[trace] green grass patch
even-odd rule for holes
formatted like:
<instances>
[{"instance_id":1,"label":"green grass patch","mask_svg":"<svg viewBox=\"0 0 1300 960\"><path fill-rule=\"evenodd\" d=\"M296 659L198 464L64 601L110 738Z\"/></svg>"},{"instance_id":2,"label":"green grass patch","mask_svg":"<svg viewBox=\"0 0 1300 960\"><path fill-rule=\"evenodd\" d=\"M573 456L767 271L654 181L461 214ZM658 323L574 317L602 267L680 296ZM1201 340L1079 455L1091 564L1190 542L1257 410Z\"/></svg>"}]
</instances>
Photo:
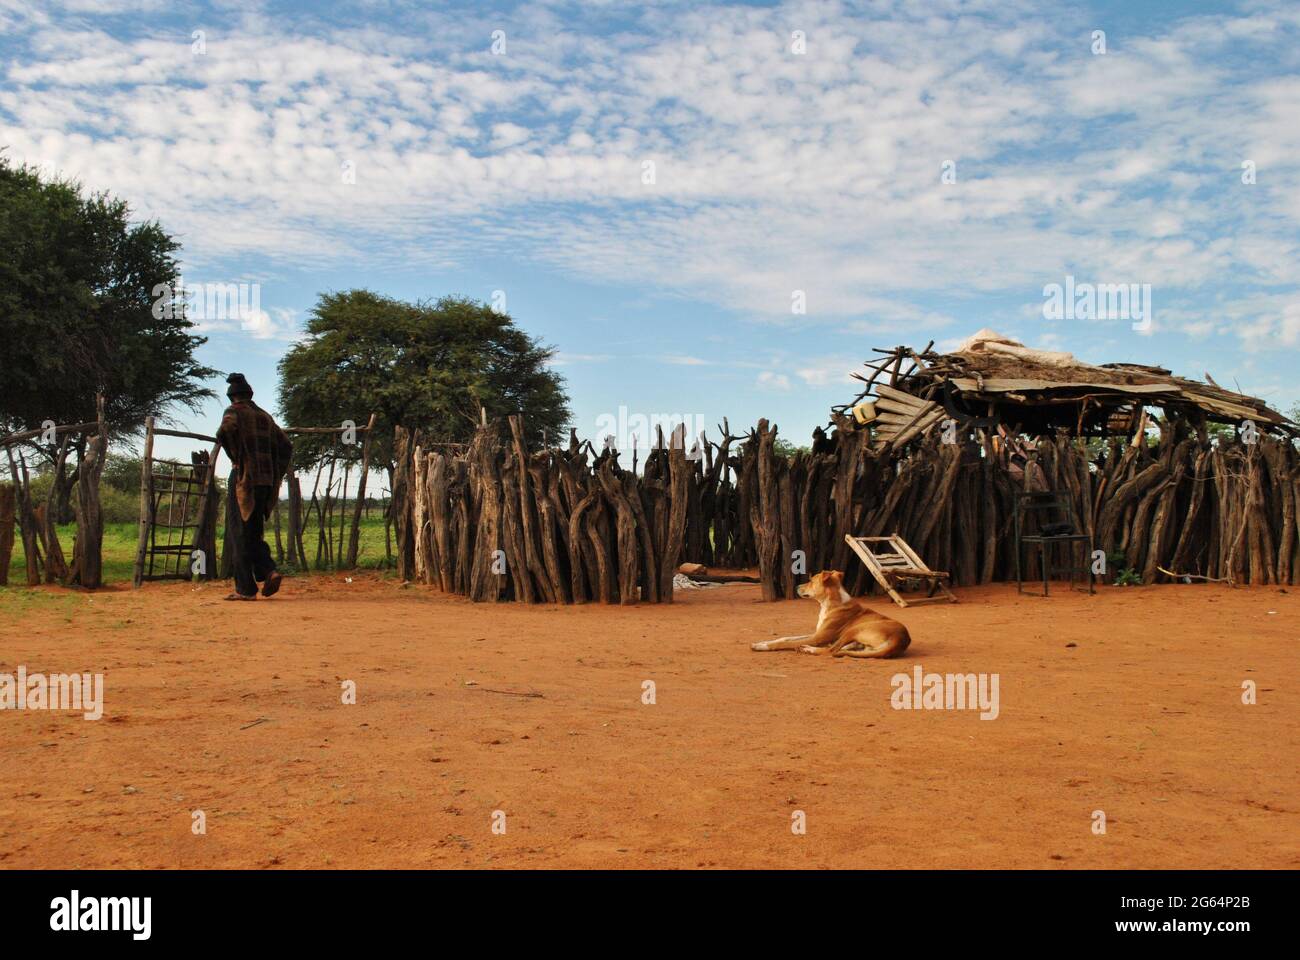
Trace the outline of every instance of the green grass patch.
<instances>
[{"instance_id":1,"label":"green grass patch","mask_svg":"<svg viewBox=\"0 0 1300 960\"><path fill-rule=\"evenodd\" d=\"M105 523L103 546L104 583L128 583L132 582L139 526L135 523ZM377 515L361 522L357 565L359 570L387 570L384 520ZM10 587L0 589L0 595L6 603L37 602L12 599L17 595L26 594L35 597L55 596L25 586L25 556L21 539L16 533L14 548L9 570ZM75 524L59 525L58 534L64 554L70 563L76 529ZM312 568L314 573L319 535L314 526L304 534L303 543ZM274 530L268 525L266 536L274 557L276 553ZM303 573L290 564L282 563L279 569L289 576ZM219 528L217 534L218 551L223 543L224 529ZM287 530L282 521L282 538L287 548ZM333 531L337 551L337 516ZM344 552L350 530L345 528Z\"/></svg>"}]
</instances>

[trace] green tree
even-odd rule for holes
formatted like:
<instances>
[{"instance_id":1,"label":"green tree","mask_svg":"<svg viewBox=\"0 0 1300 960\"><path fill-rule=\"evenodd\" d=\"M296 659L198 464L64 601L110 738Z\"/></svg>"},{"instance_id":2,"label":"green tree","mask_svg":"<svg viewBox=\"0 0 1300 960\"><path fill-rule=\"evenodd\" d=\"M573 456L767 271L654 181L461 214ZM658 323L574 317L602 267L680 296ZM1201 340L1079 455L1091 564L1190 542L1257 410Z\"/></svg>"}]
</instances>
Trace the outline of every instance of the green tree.
<instances>
[{"instance_id":1,"label":"green tree","mask_svg":"<svg viewBox=\"0 0 1300 960\"><path fill-rule=\"evenodd\" d=\"M108 425L116 437L138 433L147 414L164 414L176 404L196 411L213 393L201 384L217 372L197 363L193 353L206 339L195 335L182 305L168 314L154 308L159 292L176 288L178 244L155 222L130 223L128 204L103 193L85 196L79 184L45 177L25 165L15 166L0 154L0 339L6 355L0 370L0 432L34 429L47 420L64 423L95 420L97 393L105 394ZM51 447L32 444L51 462L55 452ZM65 493L72 480L66 475L58 480Z\"/></svg>"},{"instance_id":2,"label":"green tree","mask_svg":"<svg viewBox=\"0 0 1300 960\"><path fill-rule=\"evenodd\" d=\"M206 339L198 336L179 305L171 317L155 316L156 289L174 288L179 272L174 254L180 247L156 222L130 224L128 204L105 194L85 196L74 182L46 180L28 166L14 166L0 155L0 342L5 343L6 361L0 369L0 425L10 430L34 428L47 419L60 423L95 420L95 395L104 392L109 424L118 435L139 431L146 416L179 404L195 411L213 393L201 384L217 372L197 364L193 353Z\"/></svg>"},{"instance_id":3,"label":"green tree","mask_svg":"<svg viewBox=\"0 0 1300 960\"><path fill-rule=\"evenodd\" d=\"M339 424L347 418L361 424L371 411L378 415L371 453L375 463L393 465L393 427L420 428L428 440L462 442L470 440L483 407L491 419L523 412L530 442L555 441L571 419L563 378L547 367L553 351L517 327L510 317L469 299L446 297L433 302L407 303L362 289L322 295L308 317L305 339L292 347L280 362L279 404L283 416L293 424ZM295 440L295 460L300 466L318 462L329 450L331 441L301 436Z\"/></svg>"}]
</instances>

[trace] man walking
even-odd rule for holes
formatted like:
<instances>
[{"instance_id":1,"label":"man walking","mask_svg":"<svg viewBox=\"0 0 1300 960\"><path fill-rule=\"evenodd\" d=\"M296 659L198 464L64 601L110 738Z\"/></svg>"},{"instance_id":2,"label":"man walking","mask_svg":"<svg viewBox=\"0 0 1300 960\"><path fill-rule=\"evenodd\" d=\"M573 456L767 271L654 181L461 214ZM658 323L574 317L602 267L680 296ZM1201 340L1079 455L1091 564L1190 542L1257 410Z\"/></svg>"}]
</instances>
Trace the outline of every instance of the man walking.
<instances>
[{"instance_id":1,"label":"man walking","mask_svg":"<svg viewBox=\"0 0 1300 960\"><path fill-rule=\"evenodd\" d=\"M264 524L277 502L279 488L288 468L292 447L290 439L267 413L253 402L253 390L242 373L231 373L227 379L229 403L216 436L233 465L229 480L225 522L232 533L230 540L234 545L234 569L235 591L224 599L235 601L255 601L260 581L263 596L270 597L279 590L282 577L276 570L270 549L263 536Z\"/></svg>"}]
</instances>

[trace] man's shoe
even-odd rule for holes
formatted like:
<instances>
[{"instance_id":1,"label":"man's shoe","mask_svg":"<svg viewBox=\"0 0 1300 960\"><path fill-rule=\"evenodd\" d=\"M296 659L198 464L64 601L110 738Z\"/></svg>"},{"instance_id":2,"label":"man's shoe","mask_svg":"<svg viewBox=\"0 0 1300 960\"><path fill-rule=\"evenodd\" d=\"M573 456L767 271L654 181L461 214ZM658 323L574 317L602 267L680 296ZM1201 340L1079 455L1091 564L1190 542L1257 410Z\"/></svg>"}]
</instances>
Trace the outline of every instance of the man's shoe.
<instances>
[{"instance_id":1,"label":"man's shoe","mask_svg":"<svg viewBox=\"0 0 1300 960\"><path fill-rule=\"evenodd\" d=\"M256 595L244 595L237 592L232 592L224 598L224 600L231 601L252 601L256 600Z\"/></svg>"},{"instance_id":2,"label":"man's shoe","mask_svg":"<svg viewBox=\"0 0 1300 960\"><path fill-rule=\"evenodd\" d=\"M272 597L280 588L283 577L279 572L272 572L266 579L263 584L262 593L263 597Z\"/></svg>"}]
</instances>

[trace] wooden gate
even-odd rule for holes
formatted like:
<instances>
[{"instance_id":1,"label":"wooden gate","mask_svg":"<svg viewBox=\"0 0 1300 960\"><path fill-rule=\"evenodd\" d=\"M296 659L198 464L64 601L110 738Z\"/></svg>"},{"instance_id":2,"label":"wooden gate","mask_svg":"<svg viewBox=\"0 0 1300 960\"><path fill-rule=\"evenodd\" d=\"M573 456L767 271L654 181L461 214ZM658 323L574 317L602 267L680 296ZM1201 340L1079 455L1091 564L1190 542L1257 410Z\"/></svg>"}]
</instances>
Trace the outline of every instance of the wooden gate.
<instances>
[{"instance_id":1,"label":"wooden gate","mask_svg":"<svg viewBox=\"0 0 1300 960\"><path fill-rule=\"evenodd\" d=\"M146 434L141 475L141 507L138 540L133 579L136 587L145 581L211 579L216 576L217 557L215 543L217 502L213 468L219 449L214 437L155 428L153 417L146 419ZM154 438L160 435L180 437L213 443L212 450L193 453L189 464L153 458Z\"/></svg>"}]
</instances>

